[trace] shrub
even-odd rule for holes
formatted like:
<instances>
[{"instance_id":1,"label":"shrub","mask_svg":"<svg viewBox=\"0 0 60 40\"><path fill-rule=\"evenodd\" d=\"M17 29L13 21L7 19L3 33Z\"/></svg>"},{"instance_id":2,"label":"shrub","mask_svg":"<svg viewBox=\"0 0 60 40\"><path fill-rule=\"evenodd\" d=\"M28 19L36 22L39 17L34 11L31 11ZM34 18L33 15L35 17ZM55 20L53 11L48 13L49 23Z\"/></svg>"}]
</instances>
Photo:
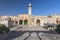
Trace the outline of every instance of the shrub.
<instances>
[{"instance_id":1,"label":"shrub","mask_svg":"<svg viewBox=\"0 0 60 40\"><path fill-rule=\"evenodd\" d=\"M43 28L48 29L48 27L47 26L43 26Z\"/></svg>"},{"instance_id":2,"label":"shrub","mask_svg":"<svg viewBox=\"0 0 60 40\"><path fill-rule=\"evenodd\" d=\"M56 27L55 31L60 34L60 24L56 25Z\"/></svg>"},{"instance_id":3,"label":"shrub","mask_svg":"<svg viewBox=\"0 0 60 40\"><path fill-rule=\"evenodd\" d=\"M5 25L1 24L0 25L0 33L7 33L9 31L9 27L8 29Z\"/></svg>"}]
</instances>

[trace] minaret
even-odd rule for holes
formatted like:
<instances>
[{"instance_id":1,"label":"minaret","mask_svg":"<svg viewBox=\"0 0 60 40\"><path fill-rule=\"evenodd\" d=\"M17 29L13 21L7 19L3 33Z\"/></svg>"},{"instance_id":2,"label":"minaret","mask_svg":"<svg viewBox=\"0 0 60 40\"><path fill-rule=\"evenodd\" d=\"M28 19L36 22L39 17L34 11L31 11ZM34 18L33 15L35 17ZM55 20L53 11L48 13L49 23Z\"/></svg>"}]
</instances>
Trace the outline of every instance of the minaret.
<instances>
[{"instance_id":1,"label":"minaret","mask_svg":"<svg viewBox=\"0 0 60 40\"><path fill-rule=\"evenodd\" d=\"M28 8L28 14L31 15L32 13L32 7L31 3L29 3Z\"/></svg>"}]
</instances>

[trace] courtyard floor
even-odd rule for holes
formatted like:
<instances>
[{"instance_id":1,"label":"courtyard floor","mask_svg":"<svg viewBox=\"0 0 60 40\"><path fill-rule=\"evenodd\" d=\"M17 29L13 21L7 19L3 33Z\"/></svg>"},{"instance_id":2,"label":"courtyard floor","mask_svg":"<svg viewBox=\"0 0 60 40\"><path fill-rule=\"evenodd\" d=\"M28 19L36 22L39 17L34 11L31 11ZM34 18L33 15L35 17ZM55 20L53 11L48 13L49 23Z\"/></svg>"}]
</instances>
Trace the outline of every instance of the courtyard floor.
<instances>
[{"instance_id":1,"label":"courtyard floor","mask_svg":"<svg viewBox=\"0 0 60 40\"><path fill-rule=\"evenodd\" d=\"M26 26L17 26L10 29L10 32L6 34L0 35L0 40L60 40L60 35L52 31L50 31L46 29L42 28L42 26L28 26L24 25Z\"/></svg>"}]
</instances>

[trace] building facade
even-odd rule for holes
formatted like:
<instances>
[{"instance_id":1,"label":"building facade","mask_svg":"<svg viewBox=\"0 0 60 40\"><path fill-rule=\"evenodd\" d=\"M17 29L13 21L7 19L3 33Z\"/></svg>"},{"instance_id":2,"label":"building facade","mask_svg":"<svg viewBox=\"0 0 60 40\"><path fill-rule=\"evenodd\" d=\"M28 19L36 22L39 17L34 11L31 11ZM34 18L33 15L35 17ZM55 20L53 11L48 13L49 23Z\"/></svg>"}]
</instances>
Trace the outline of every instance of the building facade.
<instances>
[{"instance_id":1,"label":"building facade","mask_svg":"<svg viewBox=\"0 0 60 40\"><path fill-rule=\"evenodd\" d=\"M55 15L43 16L36 16L32 15L32 7L31 2L28 6L28 14L20 14L17 16L9 16L9 17L12 21L13 25L34 25L32 26L40 25L38 26L42 25L43 27L43 25L48 23L53 24L60 24L60 15L56 15L55 13Z\"/></svg>"},{"instance_id":2,"label":"building facade","mask_svg":"<svg viewBox=\"0 0 60 40\"><path fill-rule=\"evenodd\" d=\"M10 27L14 26L11 19L7 16L0 16L0 24L4 24L6 27Z\"/></svg>"}]
</instances>

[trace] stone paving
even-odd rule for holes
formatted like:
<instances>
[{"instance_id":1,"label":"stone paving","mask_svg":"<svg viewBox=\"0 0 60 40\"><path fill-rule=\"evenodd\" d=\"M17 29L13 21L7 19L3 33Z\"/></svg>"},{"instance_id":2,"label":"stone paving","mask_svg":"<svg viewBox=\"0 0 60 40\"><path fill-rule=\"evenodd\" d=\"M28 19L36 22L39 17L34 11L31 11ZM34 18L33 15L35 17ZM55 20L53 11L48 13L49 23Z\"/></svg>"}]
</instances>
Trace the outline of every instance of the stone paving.
<instances>
[{"instance_id":1,"label":"stone paving","mask_svg":"<svg viewBox=\"0 0 60 40\"><path fill-rule=\"evenodd\" d=\"M21 26L17 26L10 29L12 30L8 33L3 35L0 35L0 40L60 40L60 35L48 30L44 29L40 26L35 27L34 25L34 27L24 26L23 28L23 25L21 29Z\"/></svg>"}]
</instances>

